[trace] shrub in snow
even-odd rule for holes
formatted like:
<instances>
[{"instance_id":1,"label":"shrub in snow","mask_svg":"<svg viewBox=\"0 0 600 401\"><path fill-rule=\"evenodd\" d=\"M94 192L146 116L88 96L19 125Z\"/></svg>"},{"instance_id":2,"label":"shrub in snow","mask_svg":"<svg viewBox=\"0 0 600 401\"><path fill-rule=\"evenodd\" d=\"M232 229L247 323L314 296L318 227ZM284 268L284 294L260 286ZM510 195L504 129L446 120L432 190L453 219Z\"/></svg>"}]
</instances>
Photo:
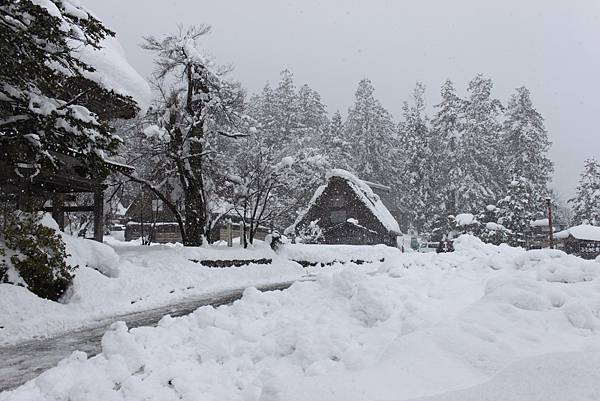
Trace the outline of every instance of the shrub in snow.
<instances>
[{"instance_id":1,"label":"shrub in snow","mask_svg":"<svg viewBox=\"0 0 600 401\"><path fill-rule=\"evenodd\" d=\"M324 241L323 231L318 224L318 220L313 220L315 221L311 221L309 225L301 229L298 234L297 240L301 243L313 243L311 244L319 243Z\"/></svg>"},{"instance_id":2,"label":"shrub in snow","mask_svg":"<svg viewBox=\"0 0 600 401\"><path fill-rule=\"evenodd\" d=\"M0 249L3 255L12 254L9 258L4 259L5 272L14 270L17 279L10 279L13 283L25 285L30 291L41 297L56 301L60 298L71 284L73 277L71 273L77 266L69 266L65 260L69 256L66 252L65 244L55 230L42 224L42 218L40 214L17 211L3 213L4 217L0 235ZM8 277L5 273L4 280L8 281Z\"/></svg>"}]
</instances>

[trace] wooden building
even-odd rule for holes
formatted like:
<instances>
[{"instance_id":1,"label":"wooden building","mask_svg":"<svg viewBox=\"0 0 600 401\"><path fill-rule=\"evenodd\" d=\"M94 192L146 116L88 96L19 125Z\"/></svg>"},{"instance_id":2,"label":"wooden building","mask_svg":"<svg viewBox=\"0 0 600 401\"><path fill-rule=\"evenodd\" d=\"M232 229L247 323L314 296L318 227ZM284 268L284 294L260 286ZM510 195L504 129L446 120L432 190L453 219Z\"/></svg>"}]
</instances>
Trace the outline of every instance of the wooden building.
<instances>
[{"instance_id":1,"label":"wooden building","mask_svg":"<svg viewBox=\"0 0 600 401\"><path fill-rule=\"evenodd\" d=\"M32 165L25 162L11 165L9 161L0 159L0 196L15 202L18 208L25 209L38 205L44 211L50 212L62 231L64 228L65 212L93 212L94 239L102 243L104 231L104 182L108 174L121 171L131 173L133 168L122 164L106 160L92 168L86 167L82 160L90 156L82 154L70 149L59 149L51 144L45 144L43 149L55 157L58 167L53 171L37 171ZM86 54L95 55L93 59L84 61L94 68L108 66L108 71L101 71L113 79L102 82L80 76L69 77L61 85L62 92L52 94L61 99L77 99L76 104L84 106L102 121L133 118L140 110L136 102L131 96L115 92L112 87L106 86L106 82L124 82L133 80L133 74L122 76L123 70L114 68L110 63L102 63L99 67L95 62L100 57L113 57L102 49L88 49ZM94 195L91 204L79 205L73 204L74 195L80 193L89 193ZM25 141L21 146L29 146ZM117 70L120 75L113 75Z\"/></svg>"},{"instance_id":2,"label":"wooden building","mask_svg":"<svg viewBox=\"0 0 600 401\"><path fill-rule=\"evenodd\" d=\"M294 224L285 232L303 238L309 242L332 244L349 244L362 245L385 244L391 246L397 246L397 238L401 233L397 220L393 217L380 198L365 181L359 179L345 170L336 169L328 172L326 184L318 188L304 213L300 215Z\"/></svg>"},{"instance_id":3,"label":"wooden building","mask_svg":"<svg viewBox=\"0 0 600 401\"><path fill-rule=\"evenodd\" d=\"M129 207L125 215L126 219L125 240L129 241L138 239L143 236L151 242L164 243L182 242L181 232L175 217L171 210L152 192L146 190L141 192L134 202ZM242 237L242 229L241 218L234 213L226 210L221 210L212 217L218 220L211 230L208 238L209 242L227 241L231 230L232 237ZM254 238L262 241L270 231L267 227L259 227Z\"/></svg>"},{"instance_id":4,"label":"wooden building","mask_svg":"<svg viewBox=\"0 0 600 401\"><path fill-rule=\"evenodd\" d=\"M561 241L562 249L567 253L576 255L585 259L594 259L600 255L600 227L587 224L584 224L575 226L559 232L554 235L554 238Z\"/></svg>"},{"instance_id":5,"label":"wooden building","mask_svg":"<svg viewBox=\"0 0 600 401\"><path fill-rule=\"evenodd\" d=\"M31 207L32 203L41 207L43 211L50 212L62 231L64 230L65 212L93 212L93 222L94 240L103 242L104 226L104 181L108 173L120 171L133 171L132 167L109 161L104 161L104 171L94 172L84 168L79 155L75 153L68 154L58 153L53 155L60 161L60 167L55 171L50 172L42 171L34 173L34 169L26 164L20 165L18 173L7 166L0 159L0 186L4 195L13 198L17 208L25 210ZM91 204L81 205L65 205L66 201L71 204L76 193L93 193L93 200Z\"/></svg>"}]
</instances>

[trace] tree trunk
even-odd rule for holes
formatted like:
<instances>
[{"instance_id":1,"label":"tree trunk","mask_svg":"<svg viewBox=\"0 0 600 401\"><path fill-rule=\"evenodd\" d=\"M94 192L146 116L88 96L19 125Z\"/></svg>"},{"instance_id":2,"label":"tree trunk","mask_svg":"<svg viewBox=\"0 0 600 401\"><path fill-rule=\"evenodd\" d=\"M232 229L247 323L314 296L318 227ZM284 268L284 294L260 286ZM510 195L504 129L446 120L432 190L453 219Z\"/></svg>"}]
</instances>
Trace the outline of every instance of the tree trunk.
<instances>
[{"instance_id":1,"label":"tree trunk","mask_svg":"<svg viewBox=\"0 0 600 401\"><path fill-rule=\"evenodd\" d=\"M98 242L103 242L104 228L104 213L103 215L104 207L104 195L102 189L99 189L94 192L94 220L93 224L94 232L94 240Z\"/></svg>"},{"instance_id":2,"label":"tree trunk","mask_svg":"<svg viewBox=\"0 0 600 401\"><path fill-rule=\"evenodd\" d=\"M194 81L194 67L191 63L186 68L187 88L186 105L185 109L193 123L187 137L189 144L189 153L186 159L178 161L178 167L184 193L186 238L183 246L201 246L207 230L208 222L202 160L204 147L202 142L204 138L204 122L202 116L203 104L197 104L195 109L192 104L194 93L199 92L207 94L209 90L201 86L197 88L198 83Z\"/></svg>"},{"instance_id":3,"label":"tree trunk","mask_svg":"<svg viewBox=\"0 0 600 401\"><path fill-rule=\"evenodd\" d=\"M202 159L203 145L197 140L193 140L190 144L190 155L184 168L186 183L184 197L185 195L185 209L186 241L183 246L201 246L206 232L208 218L204 184L202 170L203 172ZM194 139L198 139L202 138L202 124L192 129L197 132L190 135Z\"/></svg>"}]
</instances>

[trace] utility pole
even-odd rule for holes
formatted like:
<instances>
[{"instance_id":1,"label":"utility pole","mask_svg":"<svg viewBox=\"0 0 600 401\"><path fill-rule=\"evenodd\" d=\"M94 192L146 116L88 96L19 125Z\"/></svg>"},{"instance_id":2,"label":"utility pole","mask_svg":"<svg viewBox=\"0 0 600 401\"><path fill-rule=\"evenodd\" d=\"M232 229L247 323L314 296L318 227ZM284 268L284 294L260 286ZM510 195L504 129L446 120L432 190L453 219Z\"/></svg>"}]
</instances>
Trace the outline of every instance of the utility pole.
<instances>
[{"instance_id":1,"label":"utility pole","mask_svg":"<svg viewBox=\"0 0 600 401\"><path fill-rule=\"evenodd\" d=\"M553 227L552 209L551 198L547 196L546 201L546 202L548 214L549 236L549 248L552 249L554 248Z\"/></svg>"}]
</instances>

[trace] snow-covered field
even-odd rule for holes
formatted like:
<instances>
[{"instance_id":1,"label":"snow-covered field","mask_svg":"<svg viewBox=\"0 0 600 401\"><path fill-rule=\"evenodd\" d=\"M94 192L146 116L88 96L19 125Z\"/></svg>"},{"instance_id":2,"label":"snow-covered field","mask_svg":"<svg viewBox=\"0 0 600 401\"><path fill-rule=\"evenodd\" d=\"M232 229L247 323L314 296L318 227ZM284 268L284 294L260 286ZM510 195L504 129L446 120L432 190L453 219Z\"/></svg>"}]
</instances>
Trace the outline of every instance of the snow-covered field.
<instances>
[{"instance_id":1,"label":"snow-covered field","mask_svg":"<svg viewBox=\"0 0 600 401\"><path fill-rule=\"evenodd\" d=\"M68 330L81 327L111 316L167 305L179 300L229 289L295 280L301 277L306 272L296 264L279 257L264 244L253 249L214 247L187 249L181 246L163 245L144 246L134 243L124 242L108 237L105 245L63 234L72 265L78 265L73 287L62 304L39 298L24 288L8 284L0 284L0 345L6 345L29 339L55 335ZM251 265L222 269L205 267L189 259L256 259L271 258L275 261L270 265Z\"/></svg>"},{"instance_id":2,"label":"snow-covered field","mask_svg":"<svg viewBox=\"0 0 600 401\"><path fill-rule=\"evenodd\" d=\"M118 323L103 337L103 353L91 359L78 352L17 390L0 394L0 400L262 400L403 400L420 398L435 400L538 400L551 401L600 400L600 262L586 261L555 251L531 251L486 245L471 237L463 237L456 242L457 252L450 254L400 254L364 265L336 265L320 269L314 282L297 282L289 290L264 293L248 288L242 299L229 306L201 308L187 317L176 318L164 317L156 328L144 327L130 330ZM159 260L163 247L151 247L146 260ZM120 250L122 259L127 260L127 251Z\"/></svg>"}]
</instances>

